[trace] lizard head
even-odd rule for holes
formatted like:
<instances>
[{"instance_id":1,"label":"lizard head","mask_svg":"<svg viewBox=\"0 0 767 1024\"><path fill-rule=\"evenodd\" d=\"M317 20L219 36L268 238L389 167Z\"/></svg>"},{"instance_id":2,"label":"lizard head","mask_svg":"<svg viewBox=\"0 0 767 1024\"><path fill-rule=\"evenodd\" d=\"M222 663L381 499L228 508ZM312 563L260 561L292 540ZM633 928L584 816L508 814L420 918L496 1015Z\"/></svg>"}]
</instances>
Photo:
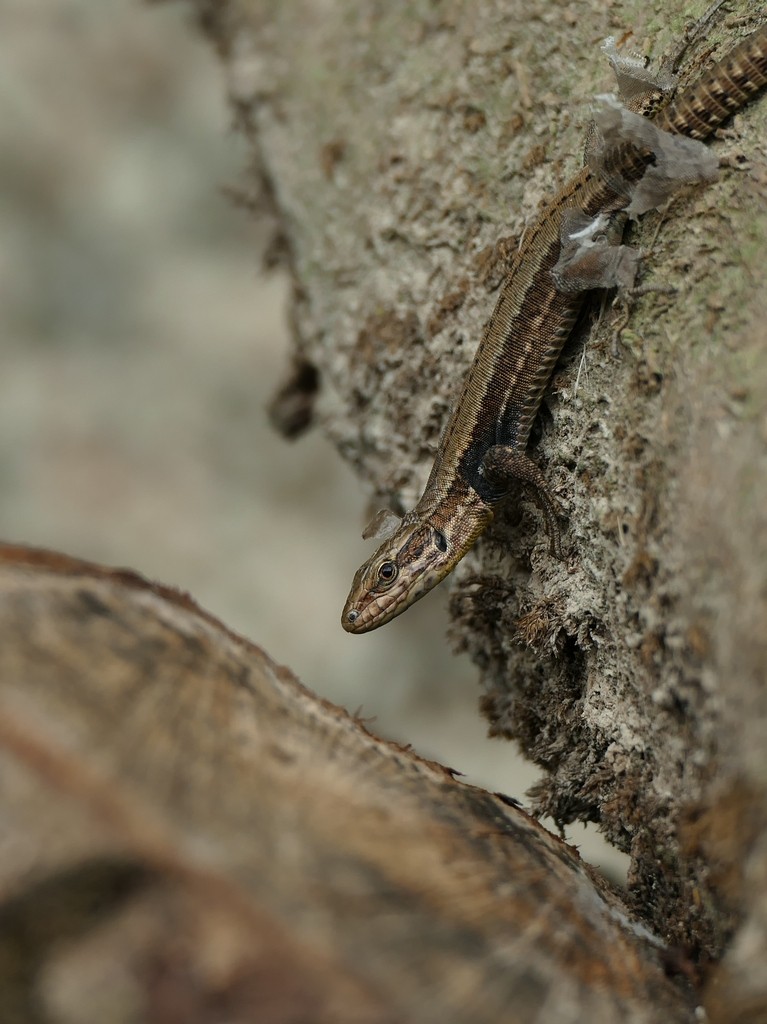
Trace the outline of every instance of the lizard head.
<instances>
[{"instance_id":1,"label":"lizard head","mask_svg":"<svg viewBox=\"0 0 767 1024\"><path fill-rule=\"evenodd\" d=\"M383 536L387 538L356 573L342 614L342 626L347 632L358 633L367 632L389 621L429 591L448 574L454 563L445 534L425 520L419 519L412 521L408 515L401 522L393 513L389 513L384 527L380 528L384 513L379 513L362 536Z\"/></svg>"},{"instance_id":2,"label":"lizard head","mask_svg":"<svg viewBox=\"0 0 767 1024\"><path fill-rule=\"evenodd\" d=\"M349 633L364 633L385 624L426 594L448 575L472 544L485 525L487 520L472 526L469 533L459 538L452 535L449 522L411 512L401 520L391 512L381 512L370 524L362 537L386 538L376 551L356 572L342 615L342 626Z\"/></svg>"}]
</instances>

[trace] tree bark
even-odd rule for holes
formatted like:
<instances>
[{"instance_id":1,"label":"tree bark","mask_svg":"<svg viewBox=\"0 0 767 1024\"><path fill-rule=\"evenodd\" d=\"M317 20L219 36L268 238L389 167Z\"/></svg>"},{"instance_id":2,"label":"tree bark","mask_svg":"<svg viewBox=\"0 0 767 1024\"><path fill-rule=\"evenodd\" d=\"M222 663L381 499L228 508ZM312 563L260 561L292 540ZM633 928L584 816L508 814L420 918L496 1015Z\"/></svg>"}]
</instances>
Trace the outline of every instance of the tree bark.
<instances>
[{"instance_id":1,"label":"tree bark","mask_svg":"<svg viewBox=\"0 0 767 1024\"><path fill-rule=\"evenodd\" d=\"M363 723L310 693L262 651L199 610L188 597L135 576L46 552L0 546L0 791L5 841L0 866L0 1022L205 1022L224 1019L250 1024L488 1022L680 1022L693 1020L692 992L669 978L661 946L574 851L507 799L460 783L448 771L370 733Z\"/></svg>"},{"instance_id":2,"label":"tree bark","mask_svg":"<svg viewBox=\"0 0 767 1024\"><path fill-rule=\"evenodd\" d=\"M715 984L727 1020L743 985L749 993L743 1019L767 1006L767 982L756 981L767 952L765 796L767 577L767 380L764 269L767 256L764 98L741 114L719 152L745 155L745 166L725 169L714 187L680 196L667 211L646 217L634 240L647 250L645 282L673 286L673 295L650 292L637 302L614 358L615 315L584 324L568 346L546 399L536 456L568 513L567 561L551 560L539 516L523 505L494 526L452 577L452 640L478 664L491 731L514 740L546 773L534 806L561 822L594 821L631 859L630 892L636 909L650 925L703 963L727 957ZM370 486L375 505L411 508L425 482L447 412L493 304L507 254L544 197L577 169L590 98L611 85L597 46L601 37L633 32L635 48L659 57L673 49L706 5L692 2L681 12L639 4L570 6L494 0L421 4L298 0L273 5L242 1L195 5L229 68L231 96L257 156L294 282L295 366L319 388L302 392L298 374L276 411L300 407L304 424L311 414ZM681 78L689 81L765 19L758 5L740 1L689 48ZM350 509L350 533L363 519Z\"/></svg>"}]
</instances>

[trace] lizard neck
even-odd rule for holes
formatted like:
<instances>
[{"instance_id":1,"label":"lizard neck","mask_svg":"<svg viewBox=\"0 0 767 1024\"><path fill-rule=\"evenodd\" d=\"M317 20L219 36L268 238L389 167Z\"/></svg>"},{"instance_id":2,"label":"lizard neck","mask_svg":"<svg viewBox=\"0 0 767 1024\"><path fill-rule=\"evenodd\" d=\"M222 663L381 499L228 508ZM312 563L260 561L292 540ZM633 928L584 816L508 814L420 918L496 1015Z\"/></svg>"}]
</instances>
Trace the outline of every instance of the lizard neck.
<instances>
[{"instance_id":1,"label":"lizard neck","mask_svg":"<svg viewBox=\"0 0 767 1024\"><path fill-rule=\"evenodd\" d=\"M445 536L448 545L449 559L449 572L459 562L489 525L494 516L494 508L497 503L484 498L468 481L453 473L447 481L439 474L435 474L415 508L405 518L406 522L411 516L414 521L427 522Z\"/></svg>"}]
</instances>

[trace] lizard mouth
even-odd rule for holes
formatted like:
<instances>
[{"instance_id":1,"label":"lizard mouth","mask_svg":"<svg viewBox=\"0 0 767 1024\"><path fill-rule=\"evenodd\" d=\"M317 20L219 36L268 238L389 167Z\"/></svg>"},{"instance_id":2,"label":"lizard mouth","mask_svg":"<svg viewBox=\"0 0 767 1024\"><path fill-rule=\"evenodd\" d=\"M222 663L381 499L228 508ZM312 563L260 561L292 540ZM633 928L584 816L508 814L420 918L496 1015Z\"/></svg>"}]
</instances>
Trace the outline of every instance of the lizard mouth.
<instances>
[{"instance_id":1,"label":"lizard mouth","mask_svg":"<svg viewBox=\"0 0 767 1024\"><path fill-rule=\"evenodd\" d=\"M356 634L367 632L390 621L402 608L412 602L404 600L408 597L406 585L403 580L402 585L380 594L369 593L365 595L350 594L342 614L342 627L348 632Z\"/></svg>"}]
</instances>

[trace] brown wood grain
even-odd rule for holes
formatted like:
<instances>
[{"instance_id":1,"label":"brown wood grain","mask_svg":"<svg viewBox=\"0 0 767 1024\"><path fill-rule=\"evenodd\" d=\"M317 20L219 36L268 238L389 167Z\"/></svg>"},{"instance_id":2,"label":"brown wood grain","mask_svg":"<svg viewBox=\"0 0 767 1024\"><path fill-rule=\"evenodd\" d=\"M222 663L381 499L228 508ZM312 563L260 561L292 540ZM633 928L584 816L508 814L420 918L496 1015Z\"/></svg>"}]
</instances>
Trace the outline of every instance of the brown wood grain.
<instances>
[{"instance_id":1,"label":"brown wood grain","mask_svg":"<svg viewBox=\"0 0 767 1024\"><path fill-rule=\"evenodd\" d=\"M99 1020L128 1021L126 1006L139 1006L142 1020L214 1021L222 1008L241 1021L479 1021L688 1021L691 1004L665 972L657 947L630 917L619 899L568 846L506 800L459 782L448 770L376 736L346 712L316 697L262 651L197 608L189 597L136 576L41 551L0 547L0 792L4 839L0 870L0 987L7 994L0 1020L86 1020L105 985L120 995Z\"/></svg>"}]
</instances>

